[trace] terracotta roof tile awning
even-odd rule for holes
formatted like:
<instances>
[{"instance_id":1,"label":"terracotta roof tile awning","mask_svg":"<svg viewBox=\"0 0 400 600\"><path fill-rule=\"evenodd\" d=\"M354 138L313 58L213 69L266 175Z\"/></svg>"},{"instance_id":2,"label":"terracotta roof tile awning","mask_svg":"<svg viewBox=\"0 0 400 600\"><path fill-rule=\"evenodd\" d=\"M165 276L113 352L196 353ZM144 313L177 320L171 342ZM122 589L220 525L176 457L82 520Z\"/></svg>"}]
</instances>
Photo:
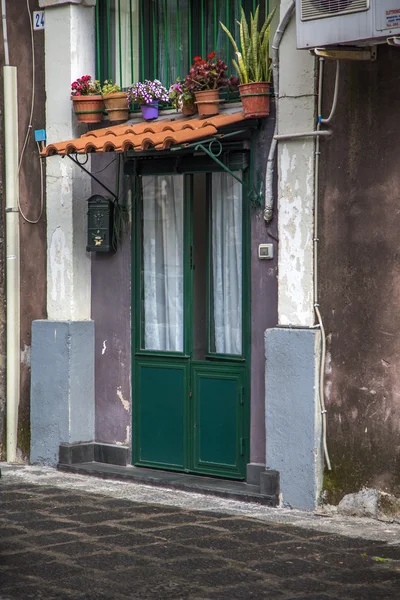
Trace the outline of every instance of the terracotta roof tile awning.
<instances>
[{"instance_id":1,"label":"terracotta roof tile awning","mask_svg":"<svg viewBox=\"0 0 400 600\"><path fill-rule=\"evenodd\" d=\"M84 134L79 138L72 140L51 144L45 147L41 153L42 156L47 157L57 154L63 156L75 153L79 154L113 152L123 152L132 150L139 152L150 150L166 150L175 145L189 144L219 134L219 129L239 123L245 119L244 114L240 112L231 114L222 114L204 119L192 118L188 119L162 120L151 122L143 122L132 124L128 123L90 131Z\"/></svg>"}]
</instances>

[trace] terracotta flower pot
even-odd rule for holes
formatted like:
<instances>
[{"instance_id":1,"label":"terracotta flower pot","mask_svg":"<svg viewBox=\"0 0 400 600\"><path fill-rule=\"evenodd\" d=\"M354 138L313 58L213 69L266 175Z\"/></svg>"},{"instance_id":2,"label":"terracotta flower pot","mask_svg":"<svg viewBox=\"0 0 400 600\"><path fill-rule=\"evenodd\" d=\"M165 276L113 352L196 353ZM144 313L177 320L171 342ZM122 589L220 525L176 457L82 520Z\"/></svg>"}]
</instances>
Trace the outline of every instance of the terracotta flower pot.
<instances>
[{"instance_id":1,"label":"terracotta flower pot","mask_svg":"<svg viewBox=\"0 0 400 600\"><path fill-rule=\"evenodd\" d=\"M199 116L210 116L215 115L219 113L219 92L216 88L216 90L206 90L195 92L196 102L199 114Z\"/></svg>"},{"instance_id":2,"label":"terracotta flower pot","mask_svg":"<svg viewBox=\"0 0 400 600\"><path fill-rule=\"evenodd\" d=\"M121 121L125 121L128 119L129 111L127 96L126 92L115 92L103 96L105 106L110 122Z\"/></svg>"},{"instance_id":3,"label":"terracotta flower pot","mask_svg":"<svg viewBox=\"0 0 400 600\"><path fill-rule=\"evenodd\" d=\"M239 89L245 117L250 118L259 118L268 116L270 111L270 82L254 82L252 83L238 85Z\"/></svg>"},{"instance_id":4,"label":"terracotta flower pot","mask_svg":"<svg viewBox=\"0 0 400 600\"><path fill-rule=\"evenodd\" d=\"M195 114L197 109L195 104L183 104L181 113L186 116L190 116Z\"/></svg>"},{"instance_id":5,"label":"terracotta flower pot","mask_svg":"<svg viewBox=\"0 0 400 600\"><path fill-rule=\"evenodd\" d=\"M86 96L72 96L71 99L72 99L75 113L79 122L88 123L97 123L101 122L104 110L104 103L101 95L90 95Z\"/></svg>"}]
</instances>

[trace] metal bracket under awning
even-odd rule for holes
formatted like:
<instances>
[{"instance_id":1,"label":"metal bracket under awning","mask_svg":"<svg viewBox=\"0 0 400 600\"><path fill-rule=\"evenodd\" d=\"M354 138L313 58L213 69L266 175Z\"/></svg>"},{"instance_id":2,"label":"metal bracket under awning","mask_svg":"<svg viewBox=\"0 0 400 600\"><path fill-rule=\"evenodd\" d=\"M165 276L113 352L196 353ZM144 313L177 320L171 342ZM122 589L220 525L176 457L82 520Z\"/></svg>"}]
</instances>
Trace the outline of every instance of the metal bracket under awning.
<instances>
[{"instance_id":1,"label":"metal bracket under awning","mask_svg":"<svg viewBox=\"0 0 400 600\"><path fill-rule=\"evenodd\" d=\"M88 170L83 165L87 163L88 157L87 158L85 163L84 164L80 163L78 159L77 158L73 158L70 154L67 154L68 158L78 166L95 181L112 196L114 202L118 204L118 196L113 192L94 175Z\"/></svg>"},{"instance_id":2,"label":"metal bracket under awning","mask_svg":"<svg viewBox=\"0 0 400 600\"><path fill-rule=\"evenodd\" d=\"M257 192L254 188L249 186L244 180L239 177L225 164L218 158L223 153L223 147L221 141L222 137L224 140L229 137L238 135L246 132L246 130L239 130L226 134L220 134L199 142L195 142L191 144L186 144L170 148L171 151L187 150L189 148L194 148L194 151L201 150L215 162L226 172L236 179L243 186L248 189L248 196L251 201L255 203L264 203L264 195ZM213 149L213 144L217 144L217 148L215 152Z\"/></svg>"}]
</instances>

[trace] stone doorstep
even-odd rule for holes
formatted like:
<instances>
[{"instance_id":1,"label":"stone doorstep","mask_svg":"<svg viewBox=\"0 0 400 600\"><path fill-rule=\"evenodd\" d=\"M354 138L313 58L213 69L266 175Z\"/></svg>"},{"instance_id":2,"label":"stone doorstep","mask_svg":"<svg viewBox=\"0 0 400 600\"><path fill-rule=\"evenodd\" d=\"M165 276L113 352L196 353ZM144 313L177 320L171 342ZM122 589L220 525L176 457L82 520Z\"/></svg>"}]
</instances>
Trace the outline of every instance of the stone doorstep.
<instances>
[{"instance_id":1,"label":"stone doorstep","mask_svg":"<svg viewBox=\"0 0 400 600\"><path fill-rule=\"evenodd\" d=\"M121 446L96 442L83 442L72 444L62 443L59 448L59 462L57 467L60 471L92 475L106 479L129 480L148 485L177 489L266 505L276 507L279 503L279 472L266 469L264 465L258 464L248 464L247 469L247 482L163 470L144 467L137 467L130 464L130 451L128 446Z\"/></svg>"},{"instance_id":2,"label":"stone doorstep","mask_svg":"<svg viewBox=\"0 0 400 600\"><path fill-rule=\"evenodd\" d=\"M167 488L237 500L244 502L256 503L274 507L278 506L279 500L279 494L269 495L260 493L260 486L253 485L240 481L226 480L217 478L200 476L128 465L118 465L92 461L70 464L64 464L60 463L56 466L59 471L99 477L105 479L121 480L134 482L147 485Z\"/></svg>"}]
</instances>

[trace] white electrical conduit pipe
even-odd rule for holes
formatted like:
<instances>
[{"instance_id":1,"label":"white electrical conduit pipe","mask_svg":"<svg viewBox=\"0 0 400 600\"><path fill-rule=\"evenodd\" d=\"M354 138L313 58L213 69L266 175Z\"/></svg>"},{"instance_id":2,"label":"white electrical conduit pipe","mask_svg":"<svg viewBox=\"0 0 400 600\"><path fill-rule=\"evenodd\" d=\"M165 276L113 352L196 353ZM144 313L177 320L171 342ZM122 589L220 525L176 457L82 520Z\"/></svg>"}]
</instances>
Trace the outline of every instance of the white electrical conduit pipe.
<instances>
[{"instance_id":1,"label":"white electrical conduit pipe","mask_svg":"<svg viewBox=\"0 0 400 600\"><path fill-rule=\"evenodd\" d=\"M7 334L6 349L6 377L7 441L6 446L8 463L16 462L18 421L18 413L20 390L20 287L19 224L18 199L19 193L18 162L18 114L17 91L17 69L9 64L9 52L6 13L6 0L1 0L3 40L5 63L3 70L4 108L5 175L6 215L5 219L6 233L6 299L7 307L6 316L7 320L6 327Z\"/></svg>"},{"instance_id":2,"label":"white electrical conduit pipe","mask_svg":"<svg viewBox=\"0 0 400 600\"><path fill-rule=\"evenodd\" d=\"M307 132L303 132L287 134L278 134L274 136L274 139L278 141L289 140L298 138L302 138L315 137L313 138L322 137L328 137L331 135L331 131L327 130Z\"/></svg>"},{"instance_id":3,"label":"white electrical conduit pipe","mask_svg":"<svg viewBox=\"0 0 400 600\"><path fill-rule=\"evenodd\" d=\"M326 335L319 307L318 282L318 240L319 222L318 218L319 204L319 175L320 153L320 137L317 137L315 147L315 164L314 197L314 237L313 241L314 249L314 308L316 317L321 333L322 342L321 347L320 367L319 376L319 396L322 419L322 427L323 447L325 459L328 470L331 470L331 464L327 444L327 413L325 405L325 371L326 349ZM335 113L337 105L339 84L340 68L339 61L336 62L336 72L334 93L331 110L329 115L325 120L322 116L322 96L323 90L324 58L319 58L318 100L317 110L318 114L317 130L322 133L320 130L321 124L328 124L332 119Z\"/></svg>"},{"instance_id":4,"label":"white electrical conduit pipe","mask_svg":"<svg viewBox=\"0 0 400 600\"><path fill-rule=\"evenodd\" d=\"M9 53L8 36L7 32L6 9L6 0L1 0L2 18L3 41L4 52L5 62L5 66L9 66Z\"/></svg>"},{"instance_id":5,"label":"white electrical conduit pipe","mask_svg":"<svg viewBox=\"0 0 400 600\"><path fill-rule=\"evenodd\" d=\"M264 219L268 222L272 220L273 212L274 190L275 156L278 142L275 136L278 134L279 106L279 49L282 38L293 14L295 9L295 0L291 1L275 33L272 45L272 59L273 79L275 102L275 109L276 111L274 136L271 145L267 162L265 186L265 196Z\"/></svg>"},{"instance_id":6,"label":"white electrical conduit pipe","mask_svg":"<svg viewBox=\"0 0 400 600\"><path fill-rule=\"evenodd\" d=\"M7 415L7 461L11 463L16 462L19 399L20 393L20 272L18 190L19 185L18 170L18 116L17 93L17 68L8 65L3 67L4 93L4 120L5 164L6 220L6 296L7 308L6 315L7 319L6 328L7 332L6 355L6 373L7 385L6 389Z\"/></svg>"}]
</instances>

